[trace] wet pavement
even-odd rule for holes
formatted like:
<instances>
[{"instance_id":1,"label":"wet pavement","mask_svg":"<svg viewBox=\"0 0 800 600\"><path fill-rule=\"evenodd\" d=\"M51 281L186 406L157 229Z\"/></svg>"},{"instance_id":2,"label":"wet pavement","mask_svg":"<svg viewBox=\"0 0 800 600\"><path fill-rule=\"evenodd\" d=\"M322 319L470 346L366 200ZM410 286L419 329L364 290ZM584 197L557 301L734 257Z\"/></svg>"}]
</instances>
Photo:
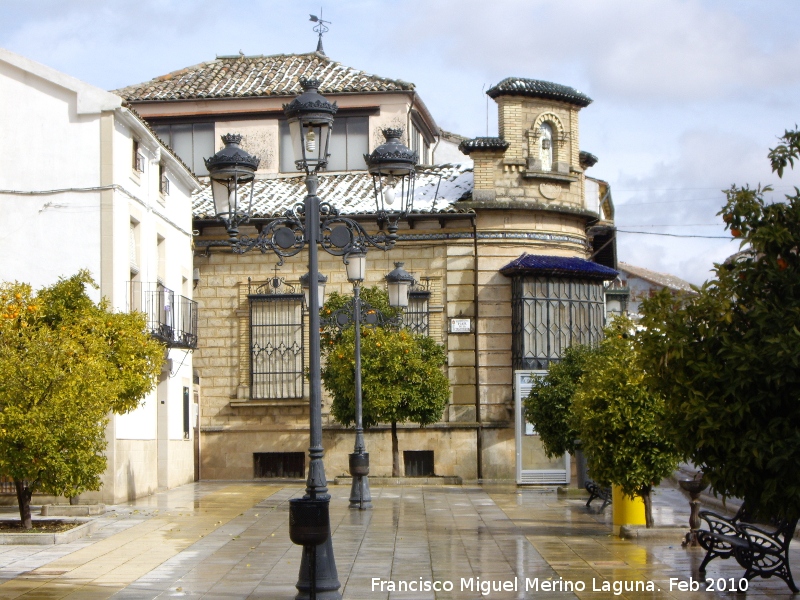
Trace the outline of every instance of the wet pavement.
<instances>
[{"instance_id":1,"label":"wet pavement","mask_svg":"<svg viewBox=\"0 0 800 600\"><path fill-rule=\"evenodd\" d=\"M331 486L331 521L335 557L343 599L461 599L590 598L596 600L623 598L673 598L746 597L742 594L715 590L739 585L742 571L733 560L712 560L705 576L712 581L713 592L696 570L704 555L702 549L680 547L686 529L676 529L674 538L623 540L611 534L611 507L586 509L585 499L558 496L555 489L506 485L421 486L373 486L373 510L348 509L349 486ZM200 482L113 507L97 519L100 527L91 537L57 546L0 546L0 599L150 599L155 598L294 599L302 549L289 541L288 499L302 496L304 486L232 482ZM667 485L656 490L653 503L656 525L688 524L689 502L681 492ZM781 579L756 579L749 584L747 597L791 596ZM792 543L791 564L800 564L800 552Z\"/></svg>"}]
</instances>

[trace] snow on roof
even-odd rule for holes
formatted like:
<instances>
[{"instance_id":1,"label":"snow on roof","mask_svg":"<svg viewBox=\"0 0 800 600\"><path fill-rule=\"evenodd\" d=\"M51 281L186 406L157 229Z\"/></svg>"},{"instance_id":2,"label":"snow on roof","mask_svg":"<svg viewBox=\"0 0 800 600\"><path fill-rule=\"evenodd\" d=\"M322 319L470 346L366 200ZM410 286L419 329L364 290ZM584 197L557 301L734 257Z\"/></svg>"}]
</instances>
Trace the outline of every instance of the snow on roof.
<instances>
[{"instance_id":1,"label":"snow on roof","mask_svg":"<svg viewBox=\"0 0 800 600\"><path fill-rule=\"evenodd\" d=\"M473 172L470 166L446 164L429 167L417 172L414 199L414 212L456 212L455 203L471 194L473 187ZM351 171L341 173L323 174L319 176L319 196L345 214L370 214L376 211L372 179L367 171ZM279 216L296 204L302 203L306 195L305 176L297 175L282 175L271 179L256 179L254 186L252 216L258 218ZM206 182L203 188L193 196L193 217L203 219L216 218L210 184Z\"/></svg>"},{"instance_id":2,"label":"snow on roof","mask_svg":"<svg viewBox=\"0 0 800 600\"><path fill-rule=\"evenodd\" d=\"M645 280L651 283L677 291L693 292L690 283L676 276L668 274L653 271L645 268L632 265L619 261L617 269L628 274Z\"/></svg>"}]
</instances>

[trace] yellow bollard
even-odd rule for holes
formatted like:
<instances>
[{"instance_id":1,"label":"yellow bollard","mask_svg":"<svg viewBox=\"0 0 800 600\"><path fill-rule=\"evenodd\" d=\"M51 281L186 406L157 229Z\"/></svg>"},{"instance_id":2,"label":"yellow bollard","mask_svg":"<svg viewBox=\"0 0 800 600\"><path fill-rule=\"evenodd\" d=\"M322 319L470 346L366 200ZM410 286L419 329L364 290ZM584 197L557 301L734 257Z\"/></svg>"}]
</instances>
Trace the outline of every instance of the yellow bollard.
<instances>
[{"instance_id":1,"label":"yellow bollard","mask_svg":"<svg viewBox=\"0 0 800 600\"><path fill-rule=\"evenodd\" d=\"M620 487L616 485L612 485L612 494L613 524L614 535L619 535L621 526L626 525L646 525L645 510L644 500L638 495L633 498L624 495Z\"/></svg>"}]
</instances>

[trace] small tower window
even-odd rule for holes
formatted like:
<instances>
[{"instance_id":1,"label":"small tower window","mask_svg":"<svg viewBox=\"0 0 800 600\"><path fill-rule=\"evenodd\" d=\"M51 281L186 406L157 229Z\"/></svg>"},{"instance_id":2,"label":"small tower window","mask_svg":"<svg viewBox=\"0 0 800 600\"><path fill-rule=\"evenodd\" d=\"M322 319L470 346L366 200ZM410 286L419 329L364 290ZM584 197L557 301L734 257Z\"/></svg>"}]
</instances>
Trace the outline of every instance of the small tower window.
<instances>
[{"instance_id":1,"label":"small tower window","mask_svg":"<svg viewBox=\"0 0 800 600\"><path fill-rule=\"evenodd\" d=\"M542 171L551 171L553 168L553 129L549 123L542 123L540 126L540 158Z\"/></svg>"}]
</instances>

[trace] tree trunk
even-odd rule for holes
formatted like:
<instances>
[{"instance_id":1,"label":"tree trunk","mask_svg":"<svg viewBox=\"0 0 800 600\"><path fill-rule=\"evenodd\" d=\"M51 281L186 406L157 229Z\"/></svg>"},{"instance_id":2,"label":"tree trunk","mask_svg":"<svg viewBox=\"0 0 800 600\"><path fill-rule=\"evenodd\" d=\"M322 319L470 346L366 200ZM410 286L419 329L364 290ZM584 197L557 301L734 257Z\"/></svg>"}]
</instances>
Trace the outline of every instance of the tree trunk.
<instances>
[{"instance_id":1,"label":"tree trunk","mask_svg":"<svg viewBox=\"0 0 800 600\"><path fill-rule=\"evenodd\" d=\"M400 470L399 447L397 433L397 425L396 421L392 421L391 425L392 445L392 477L400 477Z\"/></svg>"},{"instance_id":2,"label":"tree trunk","mask_svg":"<svg viewBox=\"0 0 800 600\"><path fill-rule=\"evenodd\" d=\"M646 528L652 528L653 526L652 506L651 487L647 486L642 489L641 496L644 503Z\"/></svg>"},{"instance_id":3,"label":"tree trunk","mask_svg":"<svg viewBox=\"0 0 800 600\"><path fill-rule=\"evenodd\" d=\"M24 481L15 479L14 480L18 501L21 523L24 529L32 529L32 521L30 504L32 495L32 491L25 485Z\"/></svg>"}]
</instances>

